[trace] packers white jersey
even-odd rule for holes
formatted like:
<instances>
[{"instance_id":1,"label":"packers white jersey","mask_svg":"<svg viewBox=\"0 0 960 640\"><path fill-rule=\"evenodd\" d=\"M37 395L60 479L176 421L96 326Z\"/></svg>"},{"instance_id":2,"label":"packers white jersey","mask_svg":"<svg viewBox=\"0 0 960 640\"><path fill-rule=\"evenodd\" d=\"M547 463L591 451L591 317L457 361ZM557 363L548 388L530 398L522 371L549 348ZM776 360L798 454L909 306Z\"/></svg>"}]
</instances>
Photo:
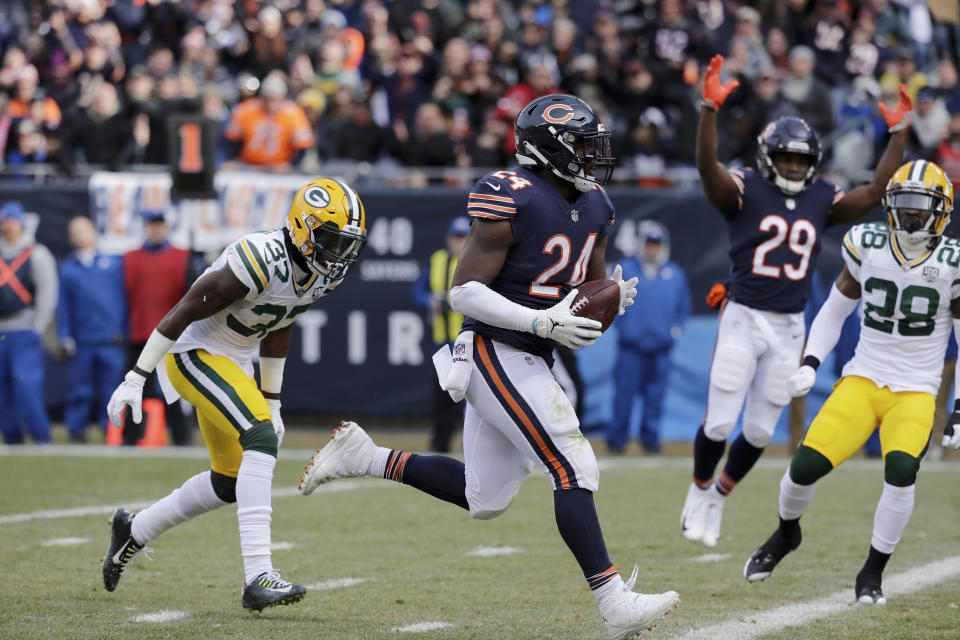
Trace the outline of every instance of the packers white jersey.
<instances>
[{"instance_id":1,"label":"packers white jersey","mask_svg":"<svg viewBox=\"0 0 960 640\"><path fill-rule=\"evenodd\" d=\"M843 256L847 269L861 285L863 306L860 338L853 357L844 367L843 376L855 375L867 378L894 391L916 391L936 394L940 381L944 358L952 326L951 301L960 295L960 241L941 237L932 249L912 261L905 257L895 236L885 224L860 224L849 230L843 238Z\"/></svg>"},{"instance_id":2,"label":"packers white jersey","mask_svg":"<svg viewBox=\"0 0 960 640\"><path fill-rule=\"evenodd\" d=\"M328 280L313 274L301 286L295 282L293 265L288 255L282 229L249 234L229 246L204 273L226 267L250 289L247 295L214 315L189 325L170 352L176 353L196 349L204 349L213 354L232 358L246 370L252 374L251 361L260 342L268 333L287 327L317 299L327 294L343 280Z\"/></svg>"}]
</instances>

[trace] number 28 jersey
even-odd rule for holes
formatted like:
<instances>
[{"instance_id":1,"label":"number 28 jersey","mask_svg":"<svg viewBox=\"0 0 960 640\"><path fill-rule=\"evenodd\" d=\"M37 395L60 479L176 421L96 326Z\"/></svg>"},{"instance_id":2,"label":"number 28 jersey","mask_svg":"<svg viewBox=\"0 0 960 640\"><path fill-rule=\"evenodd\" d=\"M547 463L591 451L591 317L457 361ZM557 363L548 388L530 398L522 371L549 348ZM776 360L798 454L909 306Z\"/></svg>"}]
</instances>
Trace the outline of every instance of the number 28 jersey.
<instances>
[{"instance_id":1,"label":"number 28 jersey","mask_svg":"<svg viewBox=\"0 0 960 640\"><path fill-rule=\"evenodd\" d=\"M960 296L960 241L940 237L933 248L914 260L908 260L900 249L896 237L885 224L861 224L850 229L844 237L842 254L848 271L861 284L863 307L860 337L853 358L844 366L843 375L855 375L867 378L894 391L914 391L936 394L940 381L944 358L952 326L951 301Z\"/></svg>"},{"instance_id":2,"label":"number 28 jersey","mask_svg":"<svg viewBox=\"0 0 960 640\"><path fill-rule=\"evenodd\" d=\"M729 254L731 261L730 293L733 300L755 309L786 313L802 312L810 295L813 268L820 249L820 239L828 223L830 210L845 194L837 185L819 178L797 195L787 196L771 185L753 169L730 169L729 174L737 188L739 196L737 205L722 212L727 219L730 244Z\"/></svg>"},{"instance_id":3,"label":"number 28 jersey","mask_svg":"<svg viewBox=\"0 0 960 640\"><path fill-rule=\"evenodd\" d=\"M287 327L316 300L328 293L340 283L342 279L329 281L315 275L302 286L295 284L293 266L287 252L282 228L269 231L251 233L227 247L205 273L226 267L250 289L248 294L214 315L190 324L170 352L176 353L203 348L212 354L230 357L252 375L252 358L260 342L267 333Z\"/></svg>"},{"instance_id":4,"label":"number 28 jersey","mask_svg":"<svg viewBox=\"0 0 960 640\"><path fill-rule=\"evenodd\" d=\"M555 305L574 287L584 282L594 249L606 236L608 225L614 222L614 208L605 191L600 186L582 194L573 204L565 199L550 181L524 168L489 173L476 183L468 197L467 212L469 217L510 222L515 243L510 247L500 272L488 287L514 302L526 307L542 309ZM529 333L497 328L468 317L462 327L542 357L550 364L555 342Z\"/></svg>"}]
</instances>

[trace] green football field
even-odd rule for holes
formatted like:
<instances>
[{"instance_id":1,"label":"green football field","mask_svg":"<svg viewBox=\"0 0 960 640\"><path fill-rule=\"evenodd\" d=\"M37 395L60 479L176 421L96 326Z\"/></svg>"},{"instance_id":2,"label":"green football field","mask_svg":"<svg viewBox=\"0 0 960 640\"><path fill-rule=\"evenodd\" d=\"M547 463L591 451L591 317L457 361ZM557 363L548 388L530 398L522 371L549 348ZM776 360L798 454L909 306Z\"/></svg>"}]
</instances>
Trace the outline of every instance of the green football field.
<instances>
[{"instance_id":1,"label":"green football field","mask_svg":"<svg viewBox=\"0 0 960 640\"><path fill-rule=\"evenodd\" d=\"M296 494L297 479L310 449L283 450L274 481L273 524L274 564L286 578L311 587L303 602L253 615L240 608L242 575L235 507L228 507L179 526L152 542L153 558L138 557L112 594L103 590L100 565L108 539L108 518L117 505L140 509L206 466L204 451L117 452L92 446L10 450L0 447L0 568L0 638L347 639L602 639L605 635L595 602L555 527L549 484L544 477L530 476L508 513L493 521L474 521L457 508L388 481L340 480L307 498ZM882 469L877 461L853 460L820 483L815 501L803 520L804 542L765 583L747 584L741 574L744 561L775 527L778 484L787 459L765 458L728 501L720 543L714 550L686 541L680 534L679 513L689 480L690 462L687 458L602 457L601 490L596 499L611 558L625 576L639 563L638 590L680 592L682 605L646 638L763 638L791 640L835 638L957 639L960 632L960 462L930 462L921 469L914 515L886 572L887 606L870 607L853 603L853 582L868 548L875 504L882 487ZM300 447L325 435L293 440Z\"/></svg>"}]
</instances>

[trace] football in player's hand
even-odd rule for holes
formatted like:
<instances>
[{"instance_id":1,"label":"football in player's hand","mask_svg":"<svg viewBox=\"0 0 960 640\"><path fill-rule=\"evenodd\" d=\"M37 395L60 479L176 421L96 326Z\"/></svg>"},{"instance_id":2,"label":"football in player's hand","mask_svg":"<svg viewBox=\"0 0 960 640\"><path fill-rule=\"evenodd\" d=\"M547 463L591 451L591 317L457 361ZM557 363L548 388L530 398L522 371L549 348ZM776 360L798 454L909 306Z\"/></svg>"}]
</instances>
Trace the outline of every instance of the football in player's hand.
<instances>
[{"instance_id":1,"label":"football in player's hand","mask_svg":"<svg viewBox=\"0 0 960 640\"><path fill-rule=\"evenodd\" d=\"M615 280L595 280L586 282L577 287L578 293L571 305L571 312L576 316L589 318L601 322L601 331L606 331L610 326L618 313L620 301L620 288Z\"/></svg>"}]
</instances>

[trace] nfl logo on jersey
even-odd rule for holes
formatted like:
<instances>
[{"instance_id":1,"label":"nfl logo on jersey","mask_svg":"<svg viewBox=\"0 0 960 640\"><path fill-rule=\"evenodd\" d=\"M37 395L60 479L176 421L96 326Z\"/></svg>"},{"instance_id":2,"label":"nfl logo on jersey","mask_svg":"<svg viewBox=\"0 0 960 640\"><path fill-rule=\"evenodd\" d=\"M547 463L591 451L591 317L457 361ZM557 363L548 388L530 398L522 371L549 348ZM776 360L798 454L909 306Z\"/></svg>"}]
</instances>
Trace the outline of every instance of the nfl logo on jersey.
<instances>
[{"instance_id":1,"label":"nfl logo on jersey","mask_svg":"<svg viewBox=\"0 0 960 640\"><path fill-rule=\"evenodd\" d=\"M465 345L461 343L455 343L453 350L453 357L463 357L465 354Z\"/></svg>"},{"instance_id":2,"label":"nfl logo on jersey","mask_svg":"<svg viewBox=\"0 0 960 640\"><path fill-rule=\"evenodd\" d=\"M923 279L927 282L934 282L938 278L939 272L938 267L930 266L925 266L923 269Z\"/></svg>"}]
</instances>

